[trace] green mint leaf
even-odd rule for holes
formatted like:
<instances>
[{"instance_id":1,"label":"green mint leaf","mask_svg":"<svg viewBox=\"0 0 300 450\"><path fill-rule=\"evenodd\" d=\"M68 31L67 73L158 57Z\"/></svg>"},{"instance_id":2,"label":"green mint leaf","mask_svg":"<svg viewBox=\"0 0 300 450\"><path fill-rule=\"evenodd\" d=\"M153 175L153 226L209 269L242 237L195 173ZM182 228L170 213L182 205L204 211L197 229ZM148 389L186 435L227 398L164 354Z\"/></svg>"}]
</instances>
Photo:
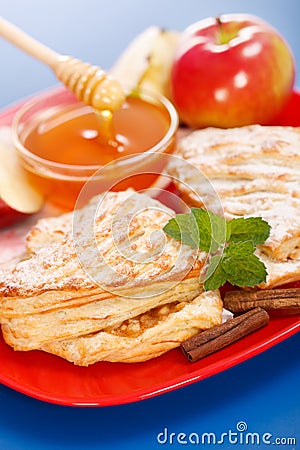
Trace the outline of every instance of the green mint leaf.
<instances>
[{"instance_id":1,"label":"green mint leaf","mask_svg":"<svg viewBox=\"0 0 300 450\"><path fill-rule=\"evenodd\" d=\"M222 257L221 255L214 255L211 259L210 264L207 271L204 282L204 288L206 291L209 290L215 290L224 285L227 280L227 275L221 265Z\"/></svg>"},{"instance_id":2,"label":"green mint leaf","mask_svg":"<svg viewBox=\"0 0 300 450\"><path fill-rule=\"evenodd\" d=\"M229 234L228 239L231 242L235 242L248 240L252 240L255 245L264 243L269 236L271 227L267 222L260 217L252 217L248 218L239 218L230 220L228 223Z\"/></svg>"},{"instance_id":3,"label":"green mint leaf","mask_svg":"<svg viewBox=\"0 0 300 450\"><path fill-rule=\"evenodd\" d=\"M224 245L226 241L227 224L224 218L210 211L207 211L201 208L192 208L191 211L196 221L199 232L200 241L199 242L199 248L204 251L208 253L215 253L221 245Z\"/></svg>"},{"instance_id":4,"label":"green mint leaf","mask_svg":"<svg viewBox=\"0 0 300 450\"><path fill-rule=\"evenodd\" d=\"M224 255L231 257L239 258L243 258L254 253L255 249L255 247L252 241L248 240L249 241L241 242L231 242L224 250Z\"/></svg>"},{"instance_id":5,"label":"green mint leaf","mask_svg":"<svg viewBox=\"0 0 300 450\"><path fill-rule=\"evenodd\" d=\"M267 222L258 217L232 219L228 222L222 217L210 211L207 211L201 208L192 208L191 213L177 215L165 225L164 230L170 236L194 248L198 248L208 253L210 259L210 263L204 278L204 286L205 290L214 290L220 287L227 281L236 286L254 286L266 281L267 271L265 266L254 253L256 245L261 244L268 238L271 228Z\"/></svg>"},{"instance_id":6,"label":"green mint leaf","mask_svg":"<svg viewBox=\"0 0 300 450\"><path fill-rule=\"evenodd\" d=\"M173 218L165 225L163 229L165 233L177 240L181 241L185 244L190 246L194 248L198 248L199 237L198 236L199 232L195 221L190 214L178 214Z\"/></svg>"},{"instance_id":7,"label":"green mint leaf","mask_svg":"<svg viewBox=\"0 0 300 450\"><path fill-rule=\"evenodd\" d=\"M266 268L262 261L260 261L258 257L253 254L248 254L243 257L240 255L239 257L229 256L224 256L221 263L222 264L222 268L226 273L228 281L232 284L238 286L253 286L257 285L266 280L267 273Z\"/></svg>"}]
</instances>

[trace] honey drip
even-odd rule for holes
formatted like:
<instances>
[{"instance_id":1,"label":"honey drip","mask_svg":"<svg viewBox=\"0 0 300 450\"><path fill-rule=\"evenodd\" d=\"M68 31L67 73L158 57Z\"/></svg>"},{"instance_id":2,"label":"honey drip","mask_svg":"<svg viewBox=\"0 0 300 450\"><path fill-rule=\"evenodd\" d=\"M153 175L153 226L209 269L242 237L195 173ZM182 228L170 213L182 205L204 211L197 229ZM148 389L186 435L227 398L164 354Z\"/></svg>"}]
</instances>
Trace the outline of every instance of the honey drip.
<instances>
[{"instance_id":1,"label":"honey drip","mask_svg":"<svg viewBox=\"0 0 300 450\"><path fill-rule=\"evenodd\" d=\"M117 81L109 77L107 73L98 67L83 62L75 58L62 56L54 68L55 73L58 79L64 83L76 96L81 101L93 107L98 121L99 129L98 141L103 145L111 147L111 151L119 149L121 144L117 141L113 125L113 112L121 107L125 100L125 94Z\"/></svg>"},{"instance_id":2,"label":"honey drip","mask_svg":"<svg viewBox=\"0 0 300 450\"><path fill-rule=\"evenodd\" d=\"M117 139L113 122L113 113L108 110L101 110L103 111L94 110L96 116L98 127L98 133L97 140L101 146L110 146L112 151L122 151L122 145Z\"/></svg>"}]
</instances>

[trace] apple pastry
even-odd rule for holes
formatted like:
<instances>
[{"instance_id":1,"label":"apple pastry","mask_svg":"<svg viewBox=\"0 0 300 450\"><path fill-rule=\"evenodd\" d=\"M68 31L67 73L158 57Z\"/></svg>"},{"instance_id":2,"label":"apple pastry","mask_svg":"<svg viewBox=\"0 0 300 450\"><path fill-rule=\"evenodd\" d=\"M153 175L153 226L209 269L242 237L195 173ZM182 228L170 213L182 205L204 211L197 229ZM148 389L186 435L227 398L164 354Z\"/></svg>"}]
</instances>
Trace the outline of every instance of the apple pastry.
<instances>
[{"instance_id":1,"label":"apple pastry","mask_svg":"<svg viewBox=\"0 0 300 450\"><path fill-rule=\"evenodd\" d=\"M204 207L211 210L221 207L224 216L228 219L241 217L260 216L272 226L270 236L256 251L258 256L266 265L268 272L267 282L259 286L264 288L300 280L300 128L273 126L264 126L254 125L230 129L208 128L192 132L178 143L177 154L178 158L172 160L169 167L169 172L189 206Z\"/></svg>"},{"instance_id":2,"label":"apple pastry","mask_svg":"<svg viewBox=\"0 0 300 450\"><path fill-rule=\"evenodd\" d=\"M180 345L182 341L202 330L220 324L222 315L222 302L218 291L205 292L199 278L205 259L203 255L164 234L162 228L175 213L158 201L130 189L124 192L103 194L94 198L82 209L56 217L41 219L28 233L26 255L15 264L2 266L0 270L0 321L5 342L17 350L27 350L39 349L62 357L78 365L86 366L102 360L109 361L135 362L148 360Z\"/></svg>"}]
</instances>

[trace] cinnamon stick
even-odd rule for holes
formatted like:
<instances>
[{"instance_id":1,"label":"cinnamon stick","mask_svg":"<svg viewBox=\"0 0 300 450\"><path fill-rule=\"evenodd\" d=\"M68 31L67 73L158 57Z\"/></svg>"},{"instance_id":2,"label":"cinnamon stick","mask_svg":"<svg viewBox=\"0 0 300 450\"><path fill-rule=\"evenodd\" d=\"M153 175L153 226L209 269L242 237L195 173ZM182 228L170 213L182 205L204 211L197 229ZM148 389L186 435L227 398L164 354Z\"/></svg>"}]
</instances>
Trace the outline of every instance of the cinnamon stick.
<instances>
[{"instance_id":1,"label":"cinnamon stick","mask_svg":"<svg viewBox=\"0 0 300 450\"><path fill-rule=\"evenodd\" d=\"M287 309L296 313L300 313L300 288L291 288L289 289L276 289L253 291L252 292L246 291L232 291L226 292L224 299L224 307L234 313L238 313L246 311L258 306L268 310L282 310Z\"/></svg>"},{"instance_id":2,"label":"cinnamon stick","mask_svg":"<svg viewBox=\"0 0 300 450\"><path fill-rule=\"evenodd\" d=\"M269 314L263 309L258 307L238 316L233 318L220 325L204 331L190 338L181 344L181 348L185 356L192 362L194 362L212 353L225 347L267 324L269 320Z\"/></svg>"}]
</instances>

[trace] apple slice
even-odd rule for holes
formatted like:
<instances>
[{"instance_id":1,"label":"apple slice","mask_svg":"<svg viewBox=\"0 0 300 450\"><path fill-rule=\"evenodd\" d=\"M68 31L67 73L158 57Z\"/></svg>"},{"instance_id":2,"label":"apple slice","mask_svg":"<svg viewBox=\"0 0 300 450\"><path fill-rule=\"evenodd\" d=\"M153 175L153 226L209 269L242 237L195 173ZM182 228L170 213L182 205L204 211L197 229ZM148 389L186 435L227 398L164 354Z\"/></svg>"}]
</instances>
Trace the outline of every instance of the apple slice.
<instances>
[{"instance_id":1,"label":"apple slice","mask_svg":"<svg viewBox=\"0 0 300 450\"><path fill-rule=\"evenodd\" d=\"M162 29L155 26L147 28L134 39L123 52L111 69L110 72L120 83L124 88L130 91L135 88L140 88L158 93L167 96L169 95L169 84L171 67L176 46L180 33L176 31Z\"/></svg>"},{"instance_id":2,"label":"apple slice","mask_svg":"<svg viewBox=\"0 0 300 450\"><path fill-rule=\"evenodd\" d=\"M25 172L23 170L20 164L11 139L11 131L9 127L2 127L0 130L0 199L12 209L19 212L29 214L34 213L40 210L44 203L43 196L28 183ZM3 211L1 208L0 213L3 218ZM12 213L9 209L6 213Z\"/></svg>"},{"instance_id":3,"label":"apple slice","mask_svg":"<svg viewBox=\"0 0 300 450\"><path fill-rule=\"evenodd\" d=\"M146 29L132 40L126 49L122 53L111 69L110 72L119 82L126 89L131 90L137 86L141 78L148 67L149 63L149 56L152 50L154 41L160 30L158 27L152 26Z\"/></svg>"},{"instance_id":4,"label":"apple slice","mask_svg":"<svg viewBox=\"0 0 300 450\"><path fill-rule=\"evenodd\" d=\"M179 38L179 32L170 30L161 30L156 37L149 59L148 67L145 71L139 82L139 85L142 89L156 91L156 92L169 98L170 96L170 75L175 53L175 49Z\"/></svg>"}]
</instances>

